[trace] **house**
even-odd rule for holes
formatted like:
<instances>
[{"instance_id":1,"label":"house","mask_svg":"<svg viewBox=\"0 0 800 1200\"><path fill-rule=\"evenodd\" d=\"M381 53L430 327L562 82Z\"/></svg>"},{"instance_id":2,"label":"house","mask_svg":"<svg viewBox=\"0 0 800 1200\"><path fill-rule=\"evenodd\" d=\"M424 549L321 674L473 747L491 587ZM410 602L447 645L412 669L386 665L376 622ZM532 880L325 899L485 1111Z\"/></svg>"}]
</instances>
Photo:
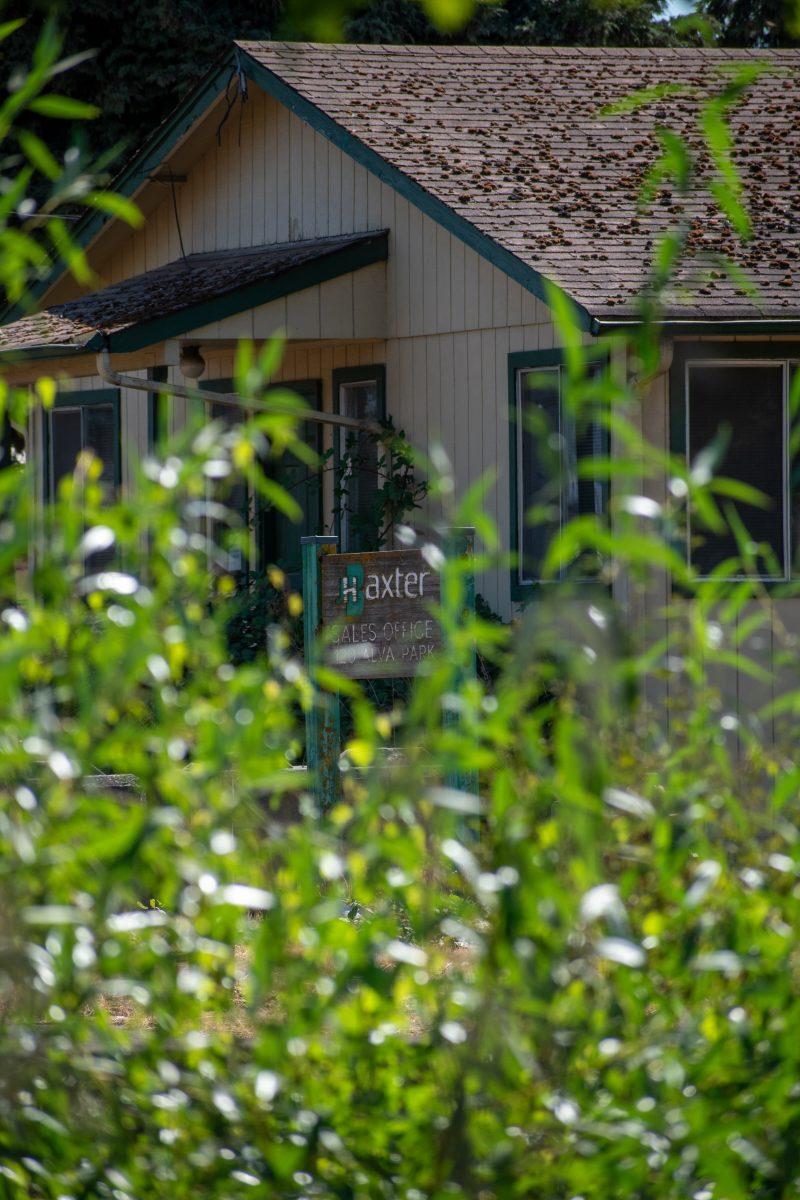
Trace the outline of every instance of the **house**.
<instances>
[{"instance_id":1,"label":"house","mask_svg":"<svg viewBox=\"0 0 800 1200\"><path fill-rule=\"evenodd\" d=\"M0 349L10 376L24 384L46 369L61 380L58 406L36 414L29 436L43 500L83 444L103 452L109 484L131 488L136 464L154 438L155 401L122 379L187 384L225 391L238 338L261 340L283 328L289 337L279 377L296 385L314 410L358 422L389 414L418 447L443 442L461 490L489 469L497 473L490 503L504 545L519 554L518 565L485 571L477 588L504 618L536 591L537 548L523 517L535 487L536 457L514 418L535 394L559 419L559 337L548 302L549 280L574 302L586 342L638 320L637 295L647 283L654 240L682 215L698 262L734 255L757 286L754 296L716 269L688 294L676 285L663 315L663 357L637 418L655 444L690 453L709 440L723 416L733 429L726 469L765 491L774 501L755 533L774 548L776 578L790 578L800 532L790 476L788 388L800 347L800 186L800 51L760 51L317 45L241 42L134 157L114 186L139 204L147 223L136 232L111 217L87 216L75 230L99 281L89 295L63 274L42 285L39 314L11 320L1 332ZM758 64L762 72L731 116L737 156L753 215L754 237L742 251L707 192L684 201L662 190L645 212L637 201L643 180L657 153L656 128L671 127L697 145L697 99L720 87L727 69L742 62ZM262 520L261 556L292 556L298 534L330 526L333 498L329 480L306 495L304 527L288 530L268 515ZM656 89L652 104L604 115L603 107L640 89ZM321 448L343 436L341 424L309 422ZM597 488L583 498L565 486L561 508L606 503ZM769 625L744 649L769 662L773 635ZM165 418L174 430L186 419L187 399L174 395ZM780 601L782 622L800 628L800 601ZM711 540L699 551L698 566L718 561L726 547ZM648 600L654 615L671 592L665 577ZM743 712L753 700L739 677L732 694ZM642 485L657 499L665 481Z\"/></svg>"}]
</instances>

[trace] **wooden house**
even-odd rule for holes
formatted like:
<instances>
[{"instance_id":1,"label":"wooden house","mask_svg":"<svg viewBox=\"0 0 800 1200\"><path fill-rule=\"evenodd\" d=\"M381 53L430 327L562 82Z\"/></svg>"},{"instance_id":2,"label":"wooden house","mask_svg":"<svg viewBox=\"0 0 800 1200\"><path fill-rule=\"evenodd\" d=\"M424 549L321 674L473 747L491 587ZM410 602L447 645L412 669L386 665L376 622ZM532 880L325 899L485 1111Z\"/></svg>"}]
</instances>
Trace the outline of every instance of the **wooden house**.
<instances>
[{"instance_id":1,"label":"wooden house","mask_svg":"<svg viewBox=\"0 0 800 1200\"><path fill-rule=\"evenodd\" d=\"M279 379L294 383L314 411L357 420L390 416L416 446L444 445L460 491L488 470L496 474L489 504L504 546L517 554L517 564L484 572L477 588L505 619L537 591L537 545L523 518L536 486L536 450L521 432L526 403L549 404L568 455L578 453L561 413L561 340L548 303L550 282L574 303L587 342L639 320L637 297L649 283L654 243L676 221L686 221L695 263L713 267L697 280L686 266L661 313L663 354L636 419L653 442L692 455L725 420L733 430L726 470L761 488L773 501L752 533L773 546L776 579L789 579L796 568L800 518L789 448L789 388L800 349L800 188L800 51L755 51L316 45L241 42L129 162L114 186L137 202L147 221L135 232L113 217L87 216L75 230L97 278L89 295L62 273L43 282L37 316L12 315L0 336L8 376L24 384L45 371L59 378L59 402L50 413L37 412L28 436L43 502L82 446L91 445L104 457L109 484L128 490L155 434L154 396L116 377L181 385L202 369L197 386L210 392L229 387L237 341L287 333ZM702 155L697 106L742 62L762 70L729 117L753 221L753 237L741 247L707 189L682 197L662 187L646 209L638 202L643 182L658 153L658 128L672 128ZM290 559L299 533L330 528L333 499L329 482L307 492L304 527L291 530L262 513L261 556ZM565 478L558 519L608 503L605 493ZM726 253L737 260L756 286L751 294L713 263ZM341 424L317 422L312 435L324 449L343 436ZM190 401L173 394L165 418L171 430L181 426ZM651 103L606 112L605 105L650 88ZM800 628L800 602L786 600L779 615L789 628ZM696 563L716 562L727 547L707 540ZM670 596L670 580L656 583L650 601L654 613ZM752 652L769 661L773 634L769 624ZM666 494L667 478L641 486L654 500ZM740 679L732 685L737 705L748 708L748 691Z\"/></svg>"}]
</instances>

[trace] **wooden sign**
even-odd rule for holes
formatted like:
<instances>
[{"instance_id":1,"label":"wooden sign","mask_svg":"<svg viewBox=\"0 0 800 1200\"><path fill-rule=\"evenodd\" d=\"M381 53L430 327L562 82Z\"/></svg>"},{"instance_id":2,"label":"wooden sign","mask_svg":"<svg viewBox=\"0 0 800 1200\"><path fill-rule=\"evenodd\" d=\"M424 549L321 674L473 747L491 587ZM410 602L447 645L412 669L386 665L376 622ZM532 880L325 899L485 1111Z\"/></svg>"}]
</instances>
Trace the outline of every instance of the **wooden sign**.
<instances>
[{"instance_id":1,"label":"wooden sign","mask_svg":"<svg viewBox=\"0 0 800 1200\"><path fill-rule=\"evenodd\" d=\"M413 675L427 656L439 649L441 642L440 629L430 610L440 602L440 575L427 563L418 549L364 553L324 554L321 558L321 619L328 663L344 676L354 678L399 677Z\"/></svg>"}]
</instances>

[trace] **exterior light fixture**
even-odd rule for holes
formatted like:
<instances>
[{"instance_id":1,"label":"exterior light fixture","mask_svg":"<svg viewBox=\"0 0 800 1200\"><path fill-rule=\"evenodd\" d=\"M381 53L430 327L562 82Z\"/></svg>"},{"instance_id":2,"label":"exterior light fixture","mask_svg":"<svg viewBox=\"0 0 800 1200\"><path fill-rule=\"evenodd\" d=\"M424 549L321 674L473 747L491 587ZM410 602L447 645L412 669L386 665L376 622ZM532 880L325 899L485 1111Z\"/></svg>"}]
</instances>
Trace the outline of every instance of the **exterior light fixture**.
<instances>
[{"instance_id":1,"label":"exterior light fixture","mask_svg":"<svg viewBox=\"0 0 800 1200\"><path fill-rule=\"evenodd\" d=\"M206 368L206 364L197 345L188 345L182 347L179 361L180 371L184 377L192 380L200 378L203 374Z\"/></svg>"}]
</instances>

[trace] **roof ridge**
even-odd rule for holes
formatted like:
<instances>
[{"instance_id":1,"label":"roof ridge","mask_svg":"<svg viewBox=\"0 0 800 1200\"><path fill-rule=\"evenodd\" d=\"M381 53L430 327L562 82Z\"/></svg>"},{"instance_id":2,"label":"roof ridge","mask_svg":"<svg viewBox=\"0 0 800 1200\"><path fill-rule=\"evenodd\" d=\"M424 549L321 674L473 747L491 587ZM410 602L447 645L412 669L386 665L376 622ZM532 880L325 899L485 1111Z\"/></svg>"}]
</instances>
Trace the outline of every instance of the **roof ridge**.
<instances>
[{"instance_id":1,"label":"roof ridge","mask_svg":"<svg viewBox=\"0 0 800 1200\"><path fill-rule=\"evenodd\" d=\"M550 55L565 57L586 55L599 56L627 55L634 56L710 56L723 58L784 56L789 57L800 57L800 47L781 48L680 46L568 46L543 44L495 43L488 44L460 43L441 44L433 43L405 43L298 42L234 38L234 44L247 52L253 47L281 52L310 51L332 53L388 53L404 57L429 52L440 56L461 55L465 52L476 55L501 54L511 52L516 55Z\"/></svg>"}]
</instances>

